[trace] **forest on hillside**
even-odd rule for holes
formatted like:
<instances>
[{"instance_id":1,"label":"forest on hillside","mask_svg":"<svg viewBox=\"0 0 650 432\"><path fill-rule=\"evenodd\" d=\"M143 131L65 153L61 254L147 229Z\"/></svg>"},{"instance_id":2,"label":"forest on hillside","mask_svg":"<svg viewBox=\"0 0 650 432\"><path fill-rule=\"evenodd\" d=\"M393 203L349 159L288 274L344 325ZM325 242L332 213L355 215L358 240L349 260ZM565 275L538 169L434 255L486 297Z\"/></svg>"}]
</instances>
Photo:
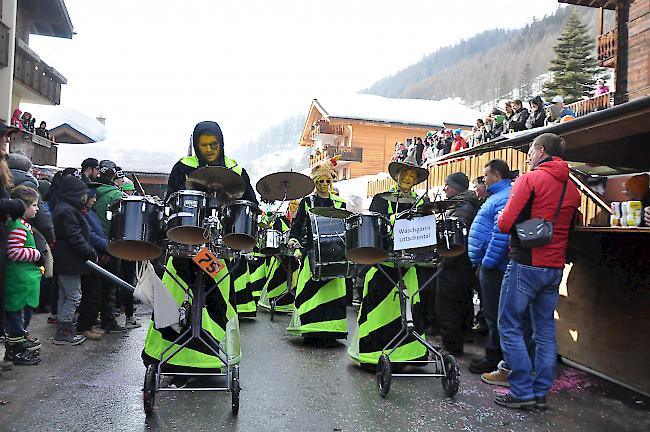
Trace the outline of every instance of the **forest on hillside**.
<instances>
[{"instance_id":1,"label":"forest on hillside","mask_svg":"<svg viewBox=\"0 0 650 432\"><path fill-rule=\"evenodd\" d=\"M396 98L441 99L458 97L468 104L474 106L504 97L513 89L532 84L537 77L547 72L553 53L553 48L567 18L574 7L560 7L554 14L535 21L522 28L513 30L494 29L476 35L453 46L444 47L425 57L417 63L407 67L395 74L380 80L361 92ZM598 9L577 7L575 9L595 40L598 30ZM607 16L606 29L613 21L613 16Z\"/></svg>"}]
</instances>

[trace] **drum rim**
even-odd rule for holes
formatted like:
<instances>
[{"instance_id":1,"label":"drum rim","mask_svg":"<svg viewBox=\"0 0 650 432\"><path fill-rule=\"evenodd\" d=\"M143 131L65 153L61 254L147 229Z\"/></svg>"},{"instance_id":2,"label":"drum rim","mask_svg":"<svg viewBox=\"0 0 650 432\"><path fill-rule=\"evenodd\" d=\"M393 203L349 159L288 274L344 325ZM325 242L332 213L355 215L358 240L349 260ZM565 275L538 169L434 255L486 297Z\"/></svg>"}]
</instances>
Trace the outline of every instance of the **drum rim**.
<instances>
[{"instance_id":1,"label":"drum rim","mask_svg":"<svg viewBox=\"0 0 650 432\"><path fill-rule=\"evenodd\" d=\"M387 217L383 214L378 212L368 211L363 211L365 212L355 213L345 218L346 221L355 217L370 216L379 216L380 219L383 219L389 223L390 223L390 221L388 217Z\"/></svg>"},{"instance_id":2,"label":"drum rim","mask_svg":"<svg viewBox=\"0 0 650 432\"><path fill-rule=\"evenodd\" d=\"M168 202L172 197L177 196L185 195L198 196L207 197L206 193L202 191L189 189L182 189L184 190L179 190L174 192L170 194L167 200Z\"/></svg>"},{"instance_id":3,"label":"drum rim","mask_svg":"<svg viewBox=\"0 0 650 432\"><path fill-rule=\"evenodd\" d=\"M136 261L141 261L157 259L158 257L162 256L164 249L160 244L142 240L120 239L119 240L109 241L106 247L106 251L111 255L121 259L127 259L119 257L110 251L111 246L116 245L123 242L136 243L141 243L146 245L155 247L159 251L158 255L151 258L146 258L135 260Z\"/></svg>"},{"instance_id":4,"label":"drum rim","mask_svg":"<svg viewBox=\"0 0 650 432\"><path fill-rule=\"evenodd\" d=\"M238 199L240 200L236 200L226 203L228 204L225 204L226 207L230 207L236 205L244 205L255 208L258 212L261 212L261 209L260 209L258 204L257 204L252 201Z\"/></svg>"}]
</instances>

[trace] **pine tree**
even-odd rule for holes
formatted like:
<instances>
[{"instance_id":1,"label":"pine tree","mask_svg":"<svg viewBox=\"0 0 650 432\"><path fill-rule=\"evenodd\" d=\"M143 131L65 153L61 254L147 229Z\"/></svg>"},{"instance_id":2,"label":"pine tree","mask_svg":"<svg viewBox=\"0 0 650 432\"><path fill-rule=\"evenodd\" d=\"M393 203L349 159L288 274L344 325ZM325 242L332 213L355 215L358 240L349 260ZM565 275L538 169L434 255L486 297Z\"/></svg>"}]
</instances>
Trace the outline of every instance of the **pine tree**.
<instances>
[{"instance_id":1,"label":"pine tree","mask_svg":"<svg viewBox=\"0 0 650 432\"><path fill-rule=\"evenodd\" d=\"M519 99L524 100L528 100L532 98L532 69L530 63L526 63L523 69L520 77L519 88Z\"/></svg>"},{"instance_id":2,"label":"pine tree","mask_svg":"<svg viewBox=\"0 0 650 432\"><path fill-rule=\"evenodd\" d=\"M599 70L594 54L594 40L589 34L587 29L574 9L567 19L566 23L556 45L553 49L555 56L548 70L553 73L553 77L544 88L544 95L547 99L559 94L564 98L565 104L574 102L585 96L591 96L595 81L599 74Z\"/></svg>"}]
</instances>

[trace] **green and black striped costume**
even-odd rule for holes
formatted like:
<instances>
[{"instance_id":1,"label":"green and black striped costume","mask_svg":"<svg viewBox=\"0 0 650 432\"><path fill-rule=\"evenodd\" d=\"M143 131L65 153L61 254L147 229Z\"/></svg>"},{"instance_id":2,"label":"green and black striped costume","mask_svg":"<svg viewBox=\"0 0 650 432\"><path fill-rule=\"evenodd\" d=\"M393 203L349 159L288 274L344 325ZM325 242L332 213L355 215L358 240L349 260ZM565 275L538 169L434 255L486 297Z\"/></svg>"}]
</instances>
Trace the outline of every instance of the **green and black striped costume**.
<instances>
[{"instance_id":1,"label":"green and black striped costume","mask_svg":"<svg viewBox=\"0 0 650 432\"><path fill-rule=\"evenodd\" d=\"M236 308L239 316L248 318L256 316L257 307L253 297L252 287L250 283L250 276L248 260L243 255L239 261L239 265L236 265L236 261L229 259L228 264L231 271L230 277L233 282L236 299Z\"/></svg>"},{"instance_id":2,"label":"green and black striped costume","mask_svg":"<svg viewBox=\"0 0 650 432\"><path fill-rule=\"evenodd\" d=\"M287 256L274 256L266 258L266 275L259 302L259 306L267 310L271 310L271 301L282 295L276 305L275 311L283 313L292 313L294 305L294 295L290 291L287 295L283 295L287 290L287 272L286 267L290 262L292 271L292 284L297 276L299 269L299 263L296 258ZM289 226L283 217L275 220L273 228L281 232L289 231Z\"/></svg>"},{"instance_id":3,"label":"green and black striped costume","mask_svg":"<svg viewBox=\"0 0 650 432\"><path fill-rule=\"evenodd\" d=\"M376 265L368 270L365 277L361 303L357 319L358 326L355 330L351 344L348 349L348 354L355 363L362 365L376 365L384 347L400 332L402 326L401 317L400 302L396 287ZM412 299L413 314L416 330L422 331L422 305L419 294L415 295L420 285L424 283L432 273L431 269L427 269L416 267L402 268L405 285ZM424 358L427 354L426 348L411 336L390 355L390 360L394 362L405 362ZM386 215L393 223L395 214L410 208L411 204L395 204L375 196L368 210ZM390 277L393 281L398 282L398 272L393 263L387 262L379 265ZM396 193L396 189L391 188L390 192ZM416 197L413 191L411 196Z\"/></svg>"},{"instance_id":4,"label":"green and black striped costume","mask_svg":"<svg viewBox=\"0 0 650 432\"><path fill-rule=\"evenodd\" d=\"M328 339L347 339L346 302L346 286L344 278L338 278L322 281L316 281L312 279L311 263L307 252L313 245L310 222L308 216L309 210L314 207L328 207L345 208L345 202L337 195L330 193L329 198L322 198L315 194L304 198L300 203L291 232L291 238L299 239L303 237L303 232L308 232L304 244L303 261L299 272L296 289L296 297L291 321L287 330L288 334L302 337Z\"/></svg>"},{"instance_id":5,"label":"green and black striped costume","mask_svg":"<svg viewBox=\"0 0 650 432\"><path fill-rule=\"evenodd\" d=\"M267 265L266 264L266 257L256 252L254 252L248 255L248 264L250 276L249 281L250 289L254 302L257 303L260 298L262 290L266 280Z\"/></svg>"}]
</instances>

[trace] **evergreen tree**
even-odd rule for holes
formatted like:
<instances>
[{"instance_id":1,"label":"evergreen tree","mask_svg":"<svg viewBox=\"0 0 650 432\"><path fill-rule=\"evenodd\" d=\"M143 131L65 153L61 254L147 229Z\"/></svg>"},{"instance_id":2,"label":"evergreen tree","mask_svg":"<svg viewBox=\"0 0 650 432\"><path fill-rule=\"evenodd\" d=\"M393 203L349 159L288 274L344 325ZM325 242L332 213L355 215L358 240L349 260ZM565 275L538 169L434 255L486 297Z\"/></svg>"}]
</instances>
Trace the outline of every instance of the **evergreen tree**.
<instances>
[{"instance_id":1,"label":"evergreen tree","mask_svg":"<svg viewBox=\"0 0 650 432\"><path fill-rule=\"evenodd\" d=\"M590 96L593 91L594 84L599 72L594 54L594 39L590 37L587 29L574 9L567 19L566 23L556 45L553 49L555 56L548 70L554 75L544 88L544 95L547 99L557 95L563 96L565 103L571 103L580 99L584 96Z\"/></svg>"},{"instance_id":2,"label":"evergreen tree","mask_svg":"<svg viewBox=\"0 0 650 432\"><path fill-rule=\"evenodd\" d=\"M522 73L520 77L519 88L519 99L524 100L528 100L532 98L532 69L530 63L526 63L523 68Z\"/></svg>"},{"instance_id":3,"label":"evergreen tree","mask_svg":"<svg viewBox=\"0 0 650 432\"><path fill-rule=\"evenodd\" d=\"M504 70L501 75L499 82L499 90L497 96L497 102L499 101L498 100L507 98L512 89L510 88L509 87L509 81L508 76L506 70Z\"/></svg>"}]
</instances>

